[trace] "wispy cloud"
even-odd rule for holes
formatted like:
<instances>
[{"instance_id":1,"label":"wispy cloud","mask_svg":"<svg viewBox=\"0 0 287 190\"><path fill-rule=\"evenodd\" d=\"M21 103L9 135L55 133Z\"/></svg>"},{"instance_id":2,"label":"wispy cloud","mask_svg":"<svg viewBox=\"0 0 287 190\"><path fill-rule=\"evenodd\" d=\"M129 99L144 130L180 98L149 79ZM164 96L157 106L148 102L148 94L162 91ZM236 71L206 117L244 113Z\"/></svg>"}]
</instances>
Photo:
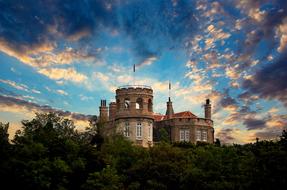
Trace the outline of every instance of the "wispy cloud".
<instances>
[{"instance_id":1,"label":"wispy cloud","mask_svg":"<svg viewBox=\"0 0 287 190\"><path fill-rule=\"evenodd\" d=\"M63 80L70 81L76 83L80 83L86 80L87 80L88 77L84 74L78 72L73 68L66 68L68 69L60 68L42 68L44 69L40 69L38 72L50 78L50 79L57 80Z\"/></svg>"}]
</instances>

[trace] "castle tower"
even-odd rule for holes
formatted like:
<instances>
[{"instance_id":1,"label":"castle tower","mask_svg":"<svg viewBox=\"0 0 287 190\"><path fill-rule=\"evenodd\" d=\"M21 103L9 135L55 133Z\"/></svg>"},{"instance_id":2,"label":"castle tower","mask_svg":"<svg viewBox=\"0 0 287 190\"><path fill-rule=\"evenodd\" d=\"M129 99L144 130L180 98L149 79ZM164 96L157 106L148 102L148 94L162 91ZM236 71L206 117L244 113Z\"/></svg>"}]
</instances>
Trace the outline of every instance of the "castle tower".
<instances>
[{"instance_id":1,"label":"castle tower","mask_svg":"<svg viewBox=\"0 0 287 190\"><path fill-rule=\"evenodd\" d=\"M174 113L174 112L171 99L170 100L170 96L167 103L167 106L166 115L168 119L172 118L172 116Z\"/></svg>"},{"instance_id":2,"label":"castle tower","mask_svg":"<svg viewBox=\"0 0 287 190\"><path fill-rule=\"evenodd\" d=\"M99 108L99 113L100 111L99 118L100 116L100 121L104 121L102 122L108 121L108 107L106 105L106 100L101 100L101 104Z\"/></svg>"},{"instance_id":3,"label":"castle tower","mask_svg":"<svg viewBox=\"0 0 287 190\"><path fill-rule=\"evenodd\" d=\"M210 100L208 99L206 99L206 104L204 105L205 113L205 118L207 119L211 119L211 107Z\"/></svg>"},{"instance_id":4,"label":"castle tower","mask_svg":"<svg viewBox=\"0 0 287 190\"><path fill-rule=\"evenodd\" d=\"M154 122L153 115L153 91L150 86L134 85L129 85L127 86L119 87L116 91L116 111L115 120L117 128L117 131L122 132L124 135L137 144L146 147L152 144L153 138L153 120Z\"/></svg>"},{"instance_id":5,"label":"castle tower","mask_svg":"<svg viewBox=\"0 0 287 190\"><path fill-rule=\"evenodd\" d=\"M111 102L109 105L109 119L110 121L115 119L116 111L117 111L117 107L115 102Z\"/></svg>"}]
</instances>

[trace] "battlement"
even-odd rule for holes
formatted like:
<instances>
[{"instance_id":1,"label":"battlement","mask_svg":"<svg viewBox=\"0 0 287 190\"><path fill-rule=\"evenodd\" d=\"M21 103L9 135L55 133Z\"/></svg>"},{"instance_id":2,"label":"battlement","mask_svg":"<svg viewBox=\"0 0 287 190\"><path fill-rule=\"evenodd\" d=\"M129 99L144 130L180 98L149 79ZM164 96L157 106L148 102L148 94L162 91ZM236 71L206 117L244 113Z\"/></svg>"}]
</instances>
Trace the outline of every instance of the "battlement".
<instances>
[{"instance_id":1,"label":"battlement","mask_svg":"<svg viewBox=\"0 0 287 190\"><path fill-rule=\"evenodd\" d=\"M126 86L121 86L116 90L116 94L117 96L122 95L132 94L149 95L153 95L153 91L151 87L150 86L142 85L124 85Z\"/></svg>"},{"instance_id":2,"label":"battlement","mask_svg":"<svg viewBox=\"0 0 287 190\"><path fill-rule=\"evenodd\" d=\"M134 88L148 89L152 90L151 86L143 85L122 85L124 86L119 86L118 89L131 89L129 88L136 89Z\"/></svg>"}]
</instances>

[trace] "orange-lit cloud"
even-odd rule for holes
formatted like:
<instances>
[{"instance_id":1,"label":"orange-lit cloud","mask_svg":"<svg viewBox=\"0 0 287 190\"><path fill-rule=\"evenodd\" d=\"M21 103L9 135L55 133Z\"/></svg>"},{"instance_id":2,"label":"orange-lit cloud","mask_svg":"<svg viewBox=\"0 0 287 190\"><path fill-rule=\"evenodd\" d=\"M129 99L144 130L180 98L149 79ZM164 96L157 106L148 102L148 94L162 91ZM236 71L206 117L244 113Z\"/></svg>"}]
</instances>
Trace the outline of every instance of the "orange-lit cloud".
<instances>
[{"instance_id":1,"label":"orange-lit cloud","mask_svg":"<svg viewBox=\"0 0 287 190\"><path fill-rule=\"evenodd\" d=\"M42 68L44 69L40 69L38 72L50 78L50 79L57 80L65 80L70 81L76 83L80 83L86 80L87 80L88 77L85 75L81 73L79 73L73 68L61 69L63 68Z\"/></svg>"}]
</instances>

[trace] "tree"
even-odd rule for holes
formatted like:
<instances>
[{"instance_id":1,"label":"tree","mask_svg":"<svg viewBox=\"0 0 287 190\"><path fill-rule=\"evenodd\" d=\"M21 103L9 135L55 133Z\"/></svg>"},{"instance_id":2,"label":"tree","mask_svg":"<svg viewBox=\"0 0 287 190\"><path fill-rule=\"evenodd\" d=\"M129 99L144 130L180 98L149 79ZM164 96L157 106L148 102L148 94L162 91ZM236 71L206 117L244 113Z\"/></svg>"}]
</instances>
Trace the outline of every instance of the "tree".
<instances>
[{"instance_id":1,"label":"tree","mask_svg":"<svg viewBox=\"0 0 287 190\"><path fill-rule=\"evenodd\" d=\"M287 132L285 129L284 131L283 129L282 134L280 137L280 141L279 141L281 145L282 145L285 150L287 150Z\"/></svg>"},{"instance_id":2,"label":"tree","mask_svg":"<svg viewBox=\"0 0 287 190\"><path fill-rule=\"evenodd\" d=\"M86 190L92 190L96 189L101 190L115 190L122 189L122 184L120 178L117 174L116 170L108 165L106 168L105 168L100 172L96 172L89 174L89 176L86 182L82 187Z\"/></svg>"},{"instance_id":3,"label":"tree","mask_svg":"<svg viewBox=\"0 0 287 190\"><path fill-rule=\"evenodd\" d=\"M10 142L9 144L9 136L8 131L9 127L9 123L5 124L1 122L0 123L0 148L1 152L3 149L4 151L6 147L9 146Z\"/></svg>"},{"instance_id":4,"label":"tree","mask_svg":"<svg viewBox=\"0 0 287 190\"><path fill-rule=\"evenodd\" d=\"M98 151L99 150L100 150L103 143L104 143L104 139L103 135L104 131L103 132L104 124L101 120L99 120L97 116L94 116L90 118L89 122L90 128L88 129L88 133L92 136L91 139L90 143L93 145L96 145Z\"/></svg>"},{"instance_id":5,"label":"tree","mask_svg":"<svg viewBox=\"0 0 287 190\"><path fill-rule=\"evenodd\" d=\"M166 129L164 128L162 128L159 130L160 142L169 143L170 141L169 135Z\"/></svg>"},{"instance_id":6,"label":"tree","mask_svg":"<svg viewBox=\"0 0 287 190\"><path fill-rule=\"evenodd\" d=\"M216 138L215 145L219 147L221 146L221 144L220 139Z\"/></svg>"}]
</instances>

